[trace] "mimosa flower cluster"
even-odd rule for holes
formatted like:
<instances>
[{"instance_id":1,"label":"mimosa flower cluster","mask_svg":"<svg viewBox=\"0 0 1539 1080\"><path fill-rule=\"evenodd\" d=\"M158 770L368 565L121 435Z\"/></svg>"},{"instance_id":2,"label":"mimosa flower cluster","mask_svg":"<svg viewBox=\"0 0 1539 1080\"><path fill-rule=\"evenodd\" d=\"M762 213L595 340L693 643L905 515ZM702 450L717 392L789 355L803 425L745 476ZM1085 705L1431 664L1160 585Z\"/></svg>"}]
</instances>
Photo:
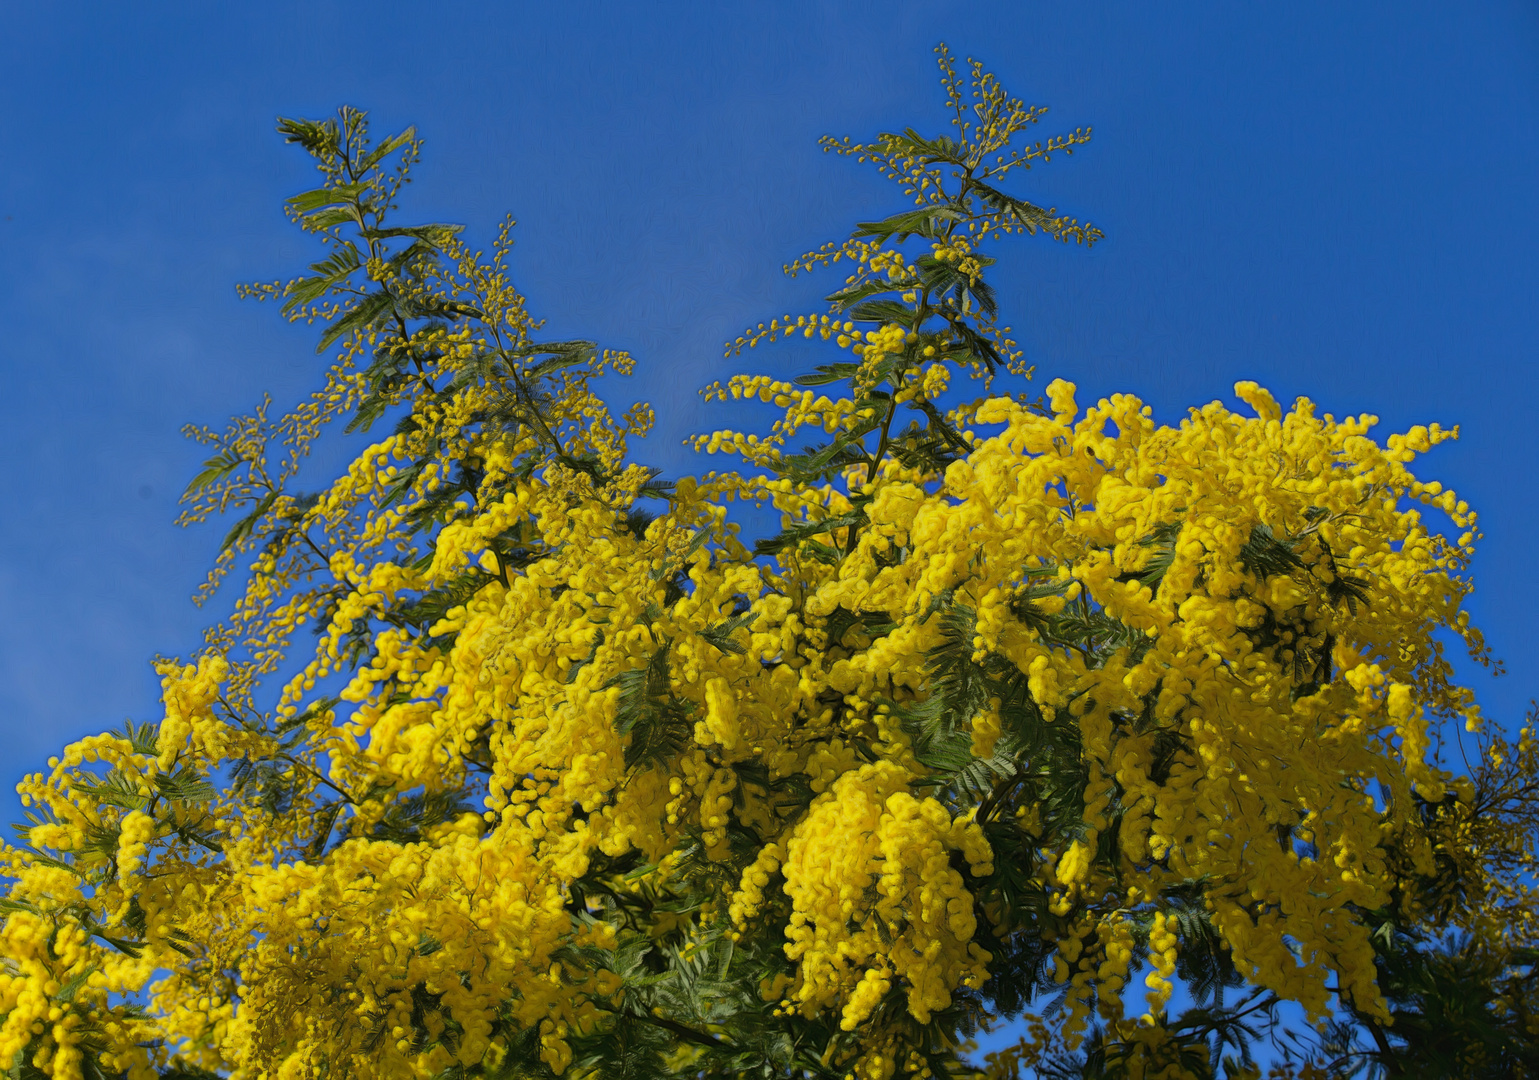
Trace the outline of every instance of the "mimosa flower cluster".
<instances>
[{"instance_id":1,"label":"mimosa flower cluster","mask_svg":"<svg viewBox=\"0 0 1539 1080\"><path fill-rule=\"evenodd\" d=\"M1090 244L1099 231L1001 192L1002 177L1084 143L1089 132L1011 146L1040 117L974 64L969 78L941 53L953 135L825 144L882 168L916 204L795 262L793 271L846 260L852 271L826 314L778 318L732 346L816 338L830 360L798 381L738 373L706 394L776 410L765 432L703 434L701 450L738 455L743 467L665 483L631 453L654 419L644 404L615 417L595 387L633 362L587 342L544 342L508 274L508 229L487 258L445 226L385 227L418 152L414 133L371 144L361 113L283 127L320 165L324 186L290 201L293 218L331 248L307 278L252 290L328 328L341 353L320 391L280 421L261 410L203 438L214 452L189 494L189 518L239 513L211 583L246 563L244 588L193 664L162 663L164 717L77 743L18 789L35 811L23 844L3 849L11 887L0 932L0 1058L66 1080L196 1069L244 1080L633 1075L978 1076L964 1056L969 1031L1062 989L1061 1006L982 1070L1003 1078L1088 1034L1127 1076L1199 1076L1206 1044L1164 1014L1176 983L1202 965L1322 1016L1342 1006L1385 1022L1372 918L1445 916L1494 940L1533 934L1522 862L1497 863L1502 841L1473 816L1477 789L1439 764L1441 733L1481 723L1444 650L1485 648L1465 614L1476 512L1421 471L1419 458L1456 433L1431 425L1375 441L1373 416L1333 417L1302 397L1286 410L1254 382L1167 425L1131 394L1081 405L1070 381L1051 380L1042 403L994 382L1026 367L987 283L986 240L1016 231ZM295 493L299 464L332 420L389 425L322 491ZM782 530L748 545L727 511L733 501L774 508ZM1474 915L1436 881L1449 864L1500 901ZM1126 1020L1124 995L1144 968L1143 1016ZM1534 740L1524 736L1507 768L1533 769Z\"/></svg>"}]
</instances>

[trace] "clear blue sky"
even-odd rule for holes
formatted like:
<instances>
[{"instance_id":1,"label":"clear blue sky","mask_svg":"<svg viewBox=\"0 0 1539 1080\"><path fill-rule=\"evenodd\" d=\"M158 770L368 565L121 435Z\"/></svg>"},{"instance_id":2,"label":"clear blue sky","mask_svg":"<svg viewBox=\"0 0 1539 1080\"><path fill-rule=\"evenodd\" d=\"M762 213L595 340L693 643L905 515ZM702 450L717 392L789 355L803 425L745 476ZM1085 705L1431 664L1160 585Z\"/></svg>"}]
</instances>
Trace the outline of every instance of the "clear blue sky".
<instances>
[{"instance_id":1,"label":"clear blue sky","mask_svg":"<svg viewBox=\"0 0 1539 1080\"><path fill-rule=\"evenodd\" d=\"M0 168L0 432L7 464L0 474L0 818L16 816L10 782L69 738L156 713L152 655L191 653L205 618L189 601L224 530L175 530L176 498L200 456L177 432L184 421L216 424L268 391L287 404L318 377L311 330L285 326L272 308L237 301L236 281L288 277L311 252L279 207L314 176L271 130L276 115L324 115L345 101L372 110L378 132L416 123L428 142L406 215L462 222L483 239L509 210L521 220L515 273L554 337L582 336L634 351L641 365L621 399L650 398L663 420L642 454L674 474L699 469L678 441L709 423L695 390L722 375L721 343L752 322L812 303L826 282L782 279L781 263L860 221L903 207L872 174L816 151L820 133L867 135L898 124L941 129L932 47L941 40L988 63L1016 94L1053 107L1043 131L1094 125L1086 151L1025 178L1022 193L1102 225L1108 238L1091 251L1026 240L1003 248L1002 296L1040 377L1078 380L1083 401L1118 389L1142 395L1167 422L1253 377L1285 400L1308 394L1329 412L1378 412L1383 434L1428 421L1463 425L1463 439L1425 463L1484 513L1474 612L1512 673L1500 680L1471 673L1489 714L1512 721L1539 692L1531 629L1539 601L1535 358L1539 337L1539 11L1531 2L1216 4L1180 3L581 4L278 4L10 4L0 16L5 163Z\"/></svg>"}]
</instances>

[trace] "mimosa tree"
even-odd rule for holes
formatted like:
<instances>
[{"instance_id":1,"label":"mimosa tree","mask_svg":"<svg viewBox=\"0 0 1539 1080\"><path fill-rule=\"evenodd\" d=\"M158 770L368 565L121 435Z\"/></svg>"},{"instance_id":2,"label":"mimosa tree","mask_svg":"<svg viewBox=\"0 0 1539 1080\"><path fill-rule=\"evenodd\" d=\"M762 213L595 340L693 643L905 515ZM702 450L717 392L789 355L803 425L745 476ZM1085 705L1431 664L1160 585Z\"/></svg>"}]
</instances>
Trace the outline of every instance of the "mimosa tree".
<instances>
[{"instance_id":1,"label":"mimosa tree","mask_svg":"<svg viewBox=\"0 0 1539 1080\"><path fill-rule=\"evenodd\" d=\"M186 522L233 518L211 579L238 594L193 659L162 662L164 719L78 741L19 786L33 817L4 858L12 882L0 938L0 1057L16 1075L306 1077L958 1076L1064 1072L1141 1077L1251 1074L1250 1043L1275 1033L1277 1002L1296 1001L1322 1028L1290 1048L1294 1075L1346 1075L1366 1065L1424 1075L1533 1075L1534 741L1491 741L1471 777L1446 772L1437 748L1480 720L1446 650L1487 651L1463 610L1477 519L1453 492L1419 474L1418 458L1455 433L1432 424L1375 441L1373 416L1332 417L1302 398L1286 410L1254 382L1166 427L1130 394L1083 405L1062 378L1037 397L990 280L994 241L1020 232L1089 245L1099 230L1007 193L1011 176L1085 144L1089 129L1025 142L1044 112L940 51L950 129L823 142L897 182L907 206L791 263L792 273L832 266L842 279L823 304L773 318L731 344L729 360L793 336L826 345L822 364L794 381L734 372L706 396L761 402L765 426L699 436L698 449L731 459L723 469L667 482L634 455L654 416L642 403L616 415L600 396L633 359L586 341L546 341L510 275L510 222L485 257L448 225L399 225L396 206L420 147L413 131L373 143L361 112L279 127L321 169L322 186L288 200L289 216L325 249L302 277L247 290L312 323L334 358L315 394L276 419L265 405L222 431L196 430L211 456L188 490ZM338 424L376 439L332 482L302 490L307 453ZM966 1041L983 1026L1019 1021L1027 1035L980 1064ZM727 509L735 501L778 511L780 531L746 540ZM1197 1004L1168 1008L1183 981Z\"/></svg>"}]
</instances>

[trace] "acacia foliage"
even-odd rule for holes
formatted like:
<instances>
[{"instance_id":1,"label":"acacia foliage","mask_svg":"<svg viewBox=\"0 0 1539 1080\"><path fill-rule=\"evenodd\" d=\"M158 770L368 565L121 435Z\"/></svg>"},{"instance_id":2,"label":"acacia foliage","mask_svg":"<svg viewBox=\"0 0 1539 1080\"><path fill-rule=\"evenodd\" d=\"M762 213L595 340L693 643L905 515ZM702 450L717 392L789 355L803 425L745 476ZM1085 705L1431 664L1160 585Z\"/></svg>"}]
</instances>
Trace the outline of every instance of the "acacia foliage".
<instances>
[{"instance_id":1,"label":"acacia foliage","mask_svg":"<svg viewBox=\"0 0 1539 1080\"><path fill-rule=\"evenodd\" d=\"M1250 1071L1250 1045L1282 999L1301 1003L1323 1034L1279 1051L1321 1076L1417 1059L1512 1076L1531 1041L1532 844L1488 823L1493 805L1530 836L1534 745L1496 743L1474 777L1455 779L1436 763L1440 732L1479 725L1472 693L1457 684L1444 645L1485 649L1462 610L1476 515L1409 466L1451 433L1431 425L1373 442L1371 416L1336 418L1241 382L1242 413L1213 402L1170 428L1127 394L1082 409L1062 379L1037 398L1000 388L1028 375L989 281L992 241L1021 231L1089 245L1099 230L1006 193L1006 177L1086 142L1089 130L1023 143L1043 112L940 53L951 131L823 142L893 178L913 205L787 267L849 267L823 309L771 319L731 345L728 354L795 336L826 344L826 361L794 381L739 373L706 392L773 408L767 429L702 435L699 447L739 463L669 484L630 454L654 418L645 404L612 415L595 384L632 358L585 341L545 341L508 273L509 221L487 258L449 226L394 223L420 144L412 131L373 144L362 113L280 125L324 176L287 209L326 251L301 277L248 290L324 327L319 351L338 350L319 391L275 421L265 406L202 439L211 457L188 491L187 521L235 515L209 585L243 568L240 596L192 663L163 662L165 718L77 742L18 789L34 811L6 858L0 1057L28 1076L690 1076L920 1077L1043 1072L1154 1077ZM325 488L300 493L301 463L330 424L378 437ZM977 1067L964 1054L971 1034L1032 1007L1026 1038ZM774 507L783 528L749 546L724 509L732 500ZM1474 1006L1446 987L1475 978L1488 990ZM1169 1016L1173 985L1185 981L1197 1006Z\"/></svg>"}]
</instances>

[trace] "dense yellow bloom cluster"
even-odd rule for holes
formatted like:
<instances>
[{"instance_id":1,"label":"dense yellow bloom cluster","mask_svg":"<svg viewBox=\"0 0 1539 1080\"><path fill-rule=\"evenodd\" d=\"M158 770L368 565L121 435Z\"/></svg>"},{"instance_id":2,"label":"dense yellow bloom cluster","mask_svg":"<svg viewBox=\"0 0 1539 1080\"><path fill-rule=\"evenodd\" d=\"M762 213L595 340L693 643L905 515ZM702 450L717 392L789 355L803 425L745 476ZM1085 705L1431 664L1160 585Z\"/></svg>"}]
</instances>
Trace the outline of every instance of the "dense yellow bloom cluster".
<instances>
[{"instance_id":1,"label":"dense yellow bloom cluster","mask_svg":"<svg viewBox=\"0 0 1539 1080\"><path fill-rule=\"evenodd\" d=\"M808 614L880 611L888 633L826 660L808 656L856 721L885 697L913 697L938 636L930 616L938 596L975 611L974 661L997 657L1020 672L1045 723L1077 725L1087 768L1082 833L1044 858L1042 884L1059 916L1097 921L1060 940L1076 1002L1118 999L1134 954L1117 891L1150 899L1181 880L1201 880L1212 917L1248 979L1323 1013L1331 971L1362 1007L1374 1008L1373 952L1354 910L1384 907L1394 885L1385 868L1384 830L1405 826L1414 794L1440 801L1445 779L1427 760L1427 711L1478 723L1470 693L1453 685L1437 632L1448 627L1480 646L1459 610L1475 518L1451 493L1417 481L1406 465L1449 433L1433 426L1378 446L1365 437L1373 418L1323 419L1303 400L1287 415L1252 383L1235 388L1258 414L1247 419L1214 403L1175 428L1157 427L1133 397L1106 399L1079 416L1070 384L1047 388L1056 413L1043 417L1003 397L984 403L975 418L997 431L966 435L971 450L932 488L895 467L843 497L827 491L821 508L832 518L861 494L869 521L837 570L805 565ZM802 828L843 828L791 849L783 873L792 902L788 952L802 964L798 1003L841 1003L846 1024L860 1023L891 980L893 946L862 941L855 927L880 907L857 900L881 875L867 866L884 830L847 778L833 785L843 798L814 806ZM1044 643L1040 620L1069 610L1109 619L1128 642L1088 666L1083 655ZM1149 937L1152 1014L1168 999L1178 943L1159 913ZM769 848L745 875L740 905L751 912L781 857ZM973 754L990 757L1000 736L997 700L972 719ZM1403 497L1442 508L1465 534L1453 544L1430 532ZM881 752L910 765L907 744L878 727ZM1396 834L1424 868L1430 865L1428 842ZM1097 858L1099 833L1116 826L1113 861ZM977 973L953 968L942 977L955 988ZM813 849L819 890L802 884ZM945 896L942 881L925 879L919 890ZM872 765L846 775L869 785ZM830 913L821 920L807 911L813 898ZM789 506L770 480L762 492Z\"/></svg>"},{"instance_id":2,"label":"dense yellow bloom cluster","mask_svg":"<svg viewBox=\"0 0 1539 1080\"><path fill-rule=\"evenodd\" d=\"M592 384L631 361L580 342L542 345L505 268L507 232L488 261L439 228L394 260L375 237L339 257L338 273L366 272L385 320L334 281L275 287L295 316L343 319L342 359L314 400L274 425L262 413L232 425L193 492L195 518L228 503L248 510L229 547L252 561L248 586L195 665L163 664L164 719L80 742L19 789L38 810L25 847L2 852L13 882L0 935L0 1056L77 1080L85 1051L138 1080L171 1062L241 1078L501 1076L518 1061L585 1076L624 1051L688 1072L709 1054L878 1079L956 1070L959 1030L999 998L995 971L1050 972L1065 988L1065 1010L989 1068L1012 1076L1099 1015L1129 1076L1184 1077L1194 1044L1165 1029L1163 1014L1196 909L1246 980L1323 1015L1336 999L1384 1017L1365 913L1411 904L1403 886L1479 846L1433 755L1435 724L1480 722L1443 651L1450 635L1483 652L1462 610L1477 519L1467 505L1410 466L1451 433L1432 425L1374 442L1372 416L1332 418L1302 398L1287 412L1253 382L1167 427L1128 394L1080 408L1072 383L1051 382L1045 408L998 392L943 408L953 376L1021 366L982 286L984 237L1019 229L1090 241L1096 231L1003 195L968 218L949 185L961 169L973 188L1084 138L1004 149L1037 116L975 67L973 111L956 113L960 143L830 144L900 176L920 204L954 209L808 255L797 268L847 258L855 269L831 315L777 318L736 345L801 333L840 348L839 360L800 382L740 374L707 392L779 410L766 436L716 431L699 448L739 454L749 468L661 485L628 451L653 420L643 405L614 418ZM394 193L346 112L342 129L296 126L331 185L295 201L295 218L339 244L325 207ZM284 486L324 423L352 411L363 426L393 410L401 419L323 492L299 499ZM724 508L737 498L775 507L784 530L750 550ZM1124 1020L1123 992L1145 964L1147 1014ZM818 429L832 442L794 454L789 437ZM287 441L283 464L267 469L271 439ZM758 993L734 999L719 986L746 980ZM948 101L964 93L946 58Z\"/></svg>"},{"instance_id":3,"label":"dense yellow bloom cluster","mask_svg":"<svg viewBox=\"0 0 1539 1080\"><path fill-rule=\"evenodd\" d=\"M961 851L975 876L991 873L990 852L976 824L952 816L935 798L916 799L908 789L912 776L901 766L884 760L846 772L812 805L787 842L782 862L779 844L768 846L745 872L742 887L731 913L740 926L760 909L769 873L781 868L791 906L785 954L800 965L785 1006L817 1011L840 1003L842 1029L856 1031L896 983L906 987L907 1010L921 1022L949 1004L957 986L976 986L986 978L989 954L973 941L976 928L971 898L960 875L950 866L950 851Z\"/></svg>"}]
</instances>

